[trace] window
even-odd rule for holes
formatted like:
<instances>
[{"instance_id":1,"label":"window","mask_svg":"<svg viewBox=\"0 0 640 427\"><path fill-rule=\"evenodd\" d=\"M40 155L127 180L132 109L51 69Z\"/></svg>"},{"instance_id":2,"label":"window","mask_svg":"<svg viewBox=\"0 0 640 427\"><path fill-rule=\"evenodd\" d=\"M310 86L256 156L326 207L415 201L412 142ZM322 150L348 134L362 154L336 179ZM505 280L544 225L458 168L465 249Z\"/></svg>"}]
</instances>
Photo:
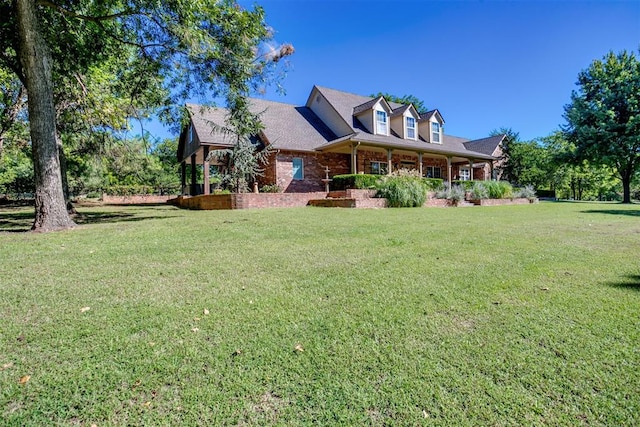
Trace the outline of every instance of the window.
<instances>
[{"instance_id":1,"label":"window","mask_svg":"<svg viewBox=\"0 0 640 427\"><path fill-rule=\"evenodd\" d=\"M195 131L193 126L191 125L190 125L187 131L186 137L187 141L188 146L189 145L193 142L194 138Z\"/></svg>"},{"instance_id":2,"label":"window","mask_svg":"<svg viewBox=\"0 0 640 427\"><path fill-rule=\"evenodd\" d=\"M431 166L427 166L426 171L426 177L431 178L441 178L442 176L440 167Z\"/></svg>"},{"instance_id":3,"label":"window","mask_svg":"<svg viewBox=\"0 0 640 427\"><path fill-rule=\"evenodd\" d=\"M435 122L432 122L432 141L430 142L440 143L440 131L441 129L439 123Z\"/></svg>"},{"instance_id":4,"label":"window","mask_svg":"<svg viewBox=\"0 0 640 427\"><path fill-rule=\"evenodd\" d=\"M400 164L400 168L402 169L411 170L415 170L416 163L412 161L402 160L401 160Z\"/></svg>"},{"instance_id":5,"label":"window","mask_svg":"<svg viewBox=\"0 0 640 427\"><path fill-rule=\"evenodd\" d=\"M407 138L411 139L415 139L416 138L415 127L415 119L412 117L408 117L406 118Z\"/></svg>"},{"instance_id":6,"label":"window","mask_svg":"<svg viewBox=\"0 0 640 427\"><path fill-rule=\"evenodd\" d=\"M386 162L375 161L371 161L371 174L378 175L386 175L388 172L388 163Z\"/></svg>"},{"instance_id":7,"label":"window","mask_svg":"<svg viewBox=\"0 0 640 427\"><path fill-rule=\"evenodd\" d=\"M388 134L387 121L387 116L386 112L382 111L376 111L376 122L377 124L376 129L376 133L379 134L387 135Z\"/></svg>"},{"instance_id":8,"label":"window","mask_svg":"<svg viewBox=\"0 0 640 427\"><path fill-rule=\"evenodd\" d=\"M470 179L470 171L468 167L461 167L459 171L459 179L463 181L469 181Z\"/></svg>"},{"instance_id":9,"label":"window","mask_svg":"<svg viewBox=\"0 0 640 427\"><path fill-rule=\"evenodd\" d=\"M304 178L304 174L303 159L301 158L293 158L292 161L292 178L295 180L303 180Z\"/></svg>"}]
</instances>

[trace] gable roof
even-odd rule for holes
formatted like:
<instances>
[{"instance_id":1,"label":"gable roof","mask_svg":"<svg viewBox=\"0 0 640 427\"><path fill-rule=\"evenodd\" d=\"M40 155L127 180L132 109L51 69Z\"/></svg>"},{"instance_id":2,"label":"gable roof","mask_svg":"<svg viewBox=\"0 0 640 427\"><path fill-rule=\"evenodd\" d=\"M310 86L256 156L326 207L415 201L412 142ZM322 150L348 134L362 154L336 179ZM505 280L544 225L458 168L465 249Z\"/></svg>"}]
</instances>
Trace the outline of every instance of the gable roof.
<instances>
[{"instance_id":1,"label":"gable roof","mask_svg":"<svg viewBox=\"0 0 640 427\"><path fill-rule=\"evenodd\" d=\"M254 98L250 98L250 110L259 115L264 127L261 135L275 148L305 151L313 151L314 147L337 137L307 106L299 106ZM233 144L232 137L216 130L215 125L224 127L228 112L226 108L203 107L199 105L188 104L193 125L201 144L229 146Z\"/></svg>"},{"instance_id":2,"label":"gable roof","mask_svg":"<svg viewBox=\"0 0 640 427\"><path fill-rule=\"evenodd\" d=\"M408 110L412 110L413 114L411 114L419 120L420 116L420 115L416 109L412 104L404 104L394 109L391 114L390 117L396 117L403 114Z\"/></svg>"},{"instance_id":3,"label":"gable roof","mask_svg":"<svg viewBox=\"0 0 640 427\"><path fill-rule=\"evenodd\" d=\"M439 116L439 122L440 120L443 124L445 122L441 114L438 109L434 109L422 114L420 114L420 117L419 122L422 122L427 121L437 114L438 118Z\"/></svg>"},{"instance_id":4,"label":"gable roof","mask_svg":"<svg viewBox=\"0 0 640 427\"><path fill-rule=\"evenodd\" d=\"M388 106L388 104L385 99L381 96L379 96L368 101L353 108L353 115L358 115L358 114L371 109L379 102L382 101Z\"/></svg>"},{"instance_id":5,"label":"gable roof","mask_svg":"<svg viewBox=\"0 0 640 427\"><path fill-rule=\"evenodd\" d=\"M475 140L465 142L464 145L467 149L489 155L493 155L496 149L506 136L506 134L502 134L493 136Z\"/></svg>"}]
</instances>

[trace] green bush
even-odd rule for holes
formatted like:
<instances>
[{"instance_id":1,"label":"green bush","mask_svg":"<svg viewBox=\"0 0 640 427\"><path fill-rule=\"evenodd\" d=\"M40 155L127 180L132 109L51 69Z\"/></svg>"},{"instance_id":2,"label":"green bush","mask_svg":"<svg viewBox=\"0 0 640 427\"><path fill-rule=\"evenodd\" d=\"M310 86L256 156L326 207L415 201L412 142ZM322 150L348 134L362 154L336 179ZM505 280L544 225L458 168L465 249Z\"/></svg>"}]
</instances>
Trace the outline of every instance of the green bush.
<instances>
[{"instance_id":1,"label":"green bush","mask_svg":"<svg viewBox=\"0 0 640 427\"><path fill-rule=\"evenodd\" d=\"M523 187L516 189L515 193L515 197L526 198L530 200L534 200L536 197L536 192L532 185L527 185Z\"/></svg>"},{"instance_id":2,"label":"green bush","mask_svg":"<svg viewBox=\"0 0 640 427\"><path fill-rule=\"evenodd\" d=\"M428 191L436 191L442 188L443 184L444 184L444 180L440 178L423 178L423 181Z\"/></svg>"},{"instance_id":3,"label":"green bush","mask_svg":"<svg viewBox=\"0 0 640 427\"><path fill-rule=\"evenodd\" d=\"M466 191L471 191L476 182L485 182L483 181L479 181L469 180L465 181L459 180L452 180L452 185L457 185L464 189Z\"/></svg>"},{"instance_id":4,"label":"green bush","mask_svg":"<svg viewBox=\"0 0 640 427\"><path fill-rule=\"evenodd\" d=\"M382 197L387 199L387 203L389 207L420 207L425 203L427 195L427 189L424 181L420 178L404 176L388 176L380 180L377 195L377 197Z\"/></svg>"},{"instance_id":5,"label":"green bush","mask_svg":"<svg viewBox=\"0 0 640 427\"><path fill-rule=\"evenodd\" d=\"M471 190L471 198L475 200L478 200L485 199L489 198L489 193L487 188L484 184L483 182L476 182Z\"/></svg>"},{"instance_id":6,"label":"green bush","mask_svg":"<svg viewBox=\"0 0 640 427\"><path fill-rule=\"evenodd\" d=\"M333 176L331 184L332 189L337 191L349 189L374 189L377 187L377 183L380 179L380 175L362 174L345 174L343 175L337 175Z\"/></svg>"},{"instance_id":7,"label":"green bush","mask_svg":"<svg viewBox=\"0 0 640 427\"><path fill-rule=\"evenodd\" d=\"M509 198L513 197L513 189L512 185L508 182L504 181L483 181L484 185L487 189L488 193L490 199L500 199Z\"/></svg>"},{"instance_id":8,"label":"green bush","mask_svg":"<svg viewBox=\"0 0 640 427\"><path fill-rule=\"evenodd\" d=\"M260 189L260 192L265 193L278 193L282 192L282 189L276 184L265 184L267 185L263 185Z\"/></svg>"}]
</instances>

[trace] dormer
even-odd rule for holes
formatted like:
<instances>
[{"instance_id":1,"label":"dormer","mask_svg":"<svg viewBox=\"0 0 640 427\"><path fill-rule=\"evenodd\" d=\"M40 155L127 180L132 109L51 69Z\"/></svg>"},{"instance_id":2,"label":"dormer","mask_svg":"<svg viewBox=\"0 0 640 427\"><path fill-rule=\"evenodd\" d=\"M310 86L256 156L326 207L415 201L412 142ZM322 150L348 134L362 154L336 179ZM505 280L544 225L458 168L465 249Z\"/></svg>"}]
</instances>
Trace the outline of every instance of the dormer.
<instances>
[{"instance_id":1,"label":"dormer","mask_svg":"<svg viewBox=\"0 0 640 427\"><path fill-rule=\"evenodd\" d=\"M357 118L367 130L369 132L373 134L388 136L390 135L390 117L392 110L387 101L381 96L380 96L353 108L353 116Z\"/></svg>"},{"instance_id":2,"label":"dormer","mask_svg":"<svg viewBox=\"0 0 640 427\"><path fill-rule=\"evenodd\" d=\"M391 124L391 128L395 134L404 139L414 140L418 140L418 120L420 119L420 115L412 104L408 104L397 108L390 114Z\"/></svg>"},{"instance_id":3,"label":"dormer","mask_svg":"<svg viewBox=\"0 0 640 427\"><path fill-rule=\"evenodd\" d=\"M418 121L419 134L421 138L430 143L434 143L441 144L443 140L443 130L444 120L438 110L436 109L420 115L420 119Z\"/></svg>"}]
</instances>

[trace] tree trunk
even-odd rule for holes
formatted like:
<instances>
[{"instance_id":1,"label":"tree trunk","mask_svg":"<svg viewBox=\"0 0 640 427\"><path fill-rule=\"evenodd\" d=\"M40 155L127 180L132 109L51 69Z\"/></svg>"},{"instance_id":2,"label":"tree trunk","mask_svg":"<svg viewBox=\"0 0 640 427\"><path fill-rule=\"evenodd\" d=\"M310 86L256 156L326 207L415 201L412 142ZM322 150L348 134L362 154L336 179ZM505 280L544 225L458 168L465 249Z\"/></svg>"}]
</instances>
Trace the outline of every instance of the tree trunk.
<instances>
[{"instance_id":1,"label":"tree trunk","mask_svg":"<svg viewBox=\"0 0 640 427\"><path fill-rule=\"evenodd\" d=\"M34 166L35 194L35 220L31 230L38 231L50 231L70 228L75 226L67 211L63 190L55 128L55 112L52 91L50 52L39 30L39 24L34 0L15 0L15 7L18 26L19 50L18 55L25 76L28 100L28 107Z\"/></svg>"},{"instance_id":2,"label":"tree trunk","mask_svg":"<svg viewBox=\"0 0 640 427\"><path fill-rule=\"evenodd\" d=\"M630 186L631 182L631 178L630 174L622 173L621 175L622 179L623 191L623 199L622 203L631 203L631 191Z\"/></svg>"},{"instance_id":3,"label":"tree trunk","mask_svg":"<svg viewBox=\"0 0 640 427\"><path fill-rule=\"evenodd\" d=\"M60 138L56 132L56 143L57 143L59 159L61 175L62 182L63 194L65 201L67 211L69 215L73 215L78 214L70 198L68 181L67 168L66 156L64 152L61 138Z\"/></svg>"}]
</instances>

